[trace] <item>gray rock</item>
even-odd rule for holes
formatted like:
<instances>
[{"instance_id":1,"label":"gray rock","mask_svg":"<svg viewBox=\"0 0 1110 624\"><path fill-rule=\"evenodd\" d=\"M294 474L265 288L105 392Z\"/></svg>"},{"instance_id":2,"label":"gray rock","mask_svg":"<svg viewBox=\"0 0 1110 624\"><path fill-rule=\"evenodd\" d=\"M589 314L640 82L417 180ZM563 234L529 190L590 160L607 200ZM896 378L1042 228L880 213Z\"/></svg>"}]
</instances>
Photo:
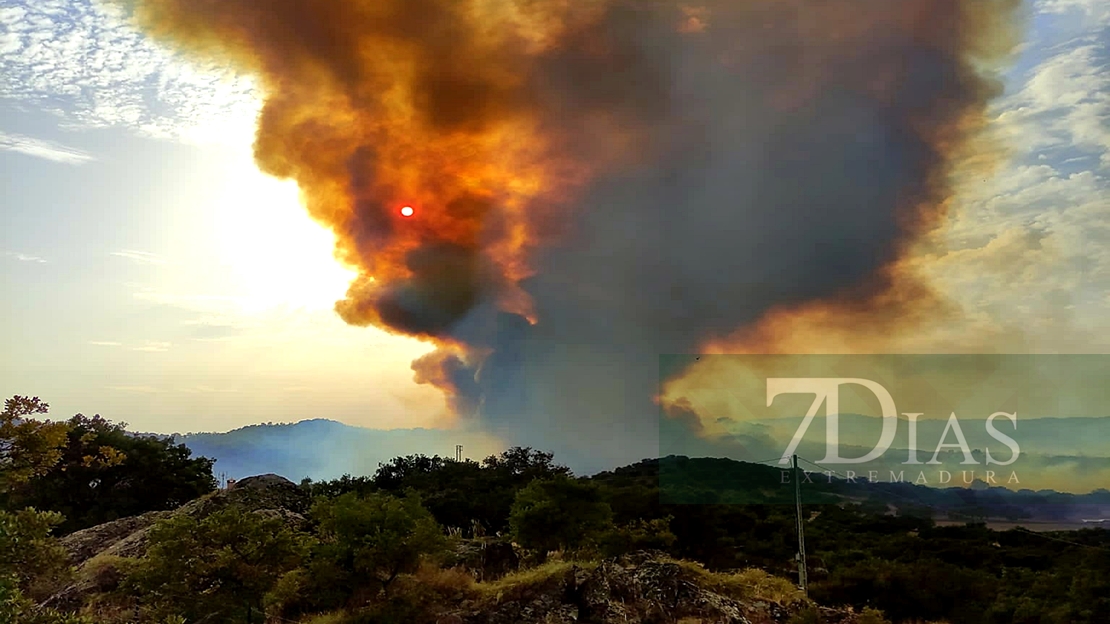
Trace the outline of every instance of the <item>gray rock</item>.
<instances>
[{"instance_id":1,"label":"gray rock","mask_svg":"<svg viewBox=\"0 0 1110 624\"><path fill-rule=\"evenodd\" d=\"M592 572L573 567L565 573L553 576L506 599L500 599L468 612L456 614L466 624L544 624L560 622L579 622L595 624L672 624L686 618L707 624L751 624L744 614L743 606L734 600L699 587L693 574L676 564L658 560L654 553L637 553L636 555L603 561Z\"/></svg>"},{"instance_id":2,"label":"gray rock","mask_svg":"<svg viewBox=\"0 0 1110 624\"><path fill-rule=\"evenodd\" d=\"M174 510L153 512L117 520L78 531L61 538L60 542L76 569L78 578L88 578L86 563L100 554L131 558L139 558L145 555L150 528L158 521L178 515L186 515L201 518L232 505L272 518L280 518L292 526L303 527L307 522L304 516L310 503L309 497L297 485L278 475L269 474L241 479L229 490L217 491L190 502ZM73 583L42 603L59 609L79 604L84 597L102 590L97 583L83 582Z\"/></svg>"}]
</instances>

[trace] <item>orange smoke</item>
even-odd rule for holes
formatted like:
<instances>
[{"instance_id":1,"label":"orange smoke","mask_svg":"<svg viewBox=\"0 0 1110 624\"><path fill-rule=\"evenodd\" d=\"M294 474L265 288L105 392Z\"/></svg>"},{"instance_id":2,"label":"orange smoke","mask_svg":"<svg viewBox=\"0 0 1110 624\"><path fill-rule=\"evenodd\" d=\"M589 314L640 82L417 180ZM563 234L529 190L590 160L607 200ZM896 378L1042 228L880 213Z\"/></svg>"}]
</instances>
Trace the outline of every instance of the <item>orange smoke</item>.
<instances>
[{"instance_id":1,"label":"orange smoke","mask_svg":"<svg viewBox=\"0 0 1110 624\"><path fill-rule=\"evenodd\" d=\"M731 319L704 303L715 298L716 282L677 284L670 292L688 291L691 329L674 333L683 342L691 332L709 352L879 348L884 342L855 337L902 334L926 314L953 313L907 262L909 250L945 217L954 166L972 154L988 101L1002 90L984 71L1014 48L1018 0L725 0L640 2L628 0L268 0L134 0L137 21L151 35L189 51L222 60L258 77L265 96L254 149L260 168L273 175L297 180L310 214L337 234L337 257L360 273L336 309L346 321L433 340L444 349L415 365L419 380L445 388L454 404L473 407L482 391L469 360L497 352L526 329L462 338L455 328L483 305L543 324L546 314L558 314L559 302L538 310L524 280L543 270L536 250L576 235L576 199L631 165L642 165L670 181L668 158L702 158L719 174L729 166L747 167L748 188L732 189L714 201L736 204L709 228L760 228L773 238L803 237L783 246L784 258L765 259L768 288L733 289L747 311ZM874 166L873 193L843 188L856 178L833 175L830 164L849 149L855 173ZM659 333L635 306L609 305L614 328L640 323L644 331L609 332L625 337ZM657 272L626 270L633 294L651 293ZM596 287L590 274L566 278L567 287L586 292ZM707 200L690 187L670 211L696 210L681 203ZM712 250L667 250L677 260ZM750 138L751 145L719 145L720 139ZM616 255L638 248L607 240ZM752 307L765 313L756 324L728 332L752 320ZM674 179L709 186L709 181L675 174ZM735 78L736 84L713 83L705 76ZM867 154L880 154L897 162L869 162ZM495 366L482 383L497 385ZM819 231L826 220L843 231ZM715 175L716 192L728 175ZM799 248L817 261L799 260ZM613 264L633 267L637 258Z\"/></svg>"},{"instance_id":2,"label":"orange smoke","mask_svg":"<svg viewBox=\"0 0 1110 624\"><path fill-rule=\"evenodd\" d=\"M569 159L553 134L542 129L529 83L530 65L560 33L590 12L550 6L526 7L475 0L372 0L319 3L296 0L144 0L137 3L136 19L150 34L191 51L230 62L258 77L265 96L254 149L262 171L298 182L310 214L338 235L337 257L360 273L337 310L347 322L432 338L445 338L449 326L484 298L493 298L505 310L532 317L529 299L516 285L531 272L525 251L544 240L535 225L545 207L566 196L588 169L588 163ZM416 208L412 219L403 219L402 205Z\"/></svg>"}]
</instances>

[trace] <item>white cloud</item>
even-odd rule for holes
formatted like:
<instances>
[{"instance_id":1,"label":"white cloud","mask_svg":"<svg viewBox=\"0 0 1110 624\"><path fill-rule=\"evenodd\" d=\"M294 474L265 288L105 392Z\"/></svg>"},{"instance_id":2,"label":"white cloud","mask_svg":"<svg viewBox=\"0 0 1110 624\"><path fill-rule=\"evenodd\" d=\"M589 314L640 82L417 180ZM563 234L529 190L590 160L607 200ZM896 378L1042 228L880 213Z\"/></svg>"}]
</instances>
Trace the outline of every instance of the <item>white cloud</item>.
<instances>
[{"instance_id":1,"label":"white cloud","mask_svg":"<svg viewBox=\"0 0 1110 624\"><path fill-rule=\"evenodd\" d=\"M132 393L141 393L145 394L162 392L158 389L150 386L134 385L121 385L119 386L108 386L107 389L114 391Z\"/></svg>"},{"instance_id":2,"label":"white cloud","mask_svg":"<svg viewBox=\"0 0 1110 624\"><path fill-rule=\"evenodd\" d=\"M1037 11L1046 14L1056 14L1079 13L1092 24L1110 24L1110 4L1103 0L1039 0L1036 4Z\"/></svg>"},{"instance_id":3,"label":"white cloud","mask_svg":"<svg viewBox=\"0 0 1110 624\"><path fill-rule=\"evenodd\" d=\"M81 150L66 146L56 142L0 131L0 150L10 151L61 163L78 165L83 164L94 159L92 155Z\"/></svg>"},{"instance_id":4,"label":"white cloud","mask_svg":"<svg viewBox=\"0 0 1110 624\"><path fill-rule=\"evenodd\" d=\"M46 263L47 261L40 257L17 252L6 251L3 255L21 262Z\"/></svg>"},{"instance_id":5,"label":"white cloud","mask_svg":"<svg viewBox=\"0 0 1110 624\"><path fill-rule=\"evenodd\" d=\"M923 268L962 304L970 318L989 318L1023 332L1028 346L1065 351L1110 348L1110 303L1104 294L1110 291L1110 78L1110 59L1103 41L1106 26L1110 24L1110 1L1048 0L1037 3L1040 11L1084 17L1080 24L1037 34L1024 54L1029 70L1012 85L1011 94L996 104L993 128L1010 152L993 177L967 176L960 181L959 204L942 237L945 250L926 259Z\"/></svg>"},{"instance_id":6,"label":"white cloud","mask_svg":"<svg viewBox=\"0 0 1110 624\"><path fill-rule=\"evenodd\" d=\"M221 67L199 65L185 60L153 42L127 24L122 13L112 5L90 0L8 0L0 10L0 73L6 78L0 82L0 98L31 104L62 117L63 125L79 128L125 126L143 135L194 142L249 143L259 105L253 81Z\"/></svg>"},{"instance_id":7,"label":"white cloud","mask_svg":"<svg viewBox=\"0 0 1110 624\"><path fill-rule=\"evenodd\" d=\"M166 264L165 260L156 254L149 252L125 249L109 253L111 255L124 258L143 264L155 264L159 265Z\"/></svg>"},{"instance_id":8,"label":"white cloud","mask_svg":"<svg viewBox=\"0 0 1110 624\"><path fill-rule=\"evenodd\" d=\"M198 385L196 386L176 388L175 391L180 393L191 394L221 394L236 393L240 391L232 388L220 388L204 385Z\"/></svg>"},{"instance_id":9,"label":"white cloud","mask_svg":"<svg viewBox=\"0 0 1110 624\"><path fill-rule=\"evenodd\" d=\"M1104 45L1075 41L1072 45L1042 60L1032 71L1023 87L1002 103L1005 108L998 118L1002 130L1008 134L1011 141L1032 153L1048 153L1049 157L1058 152L1069 150L1094 159L1104 167L1110 167L1110 68Z\"/></svg>"},{"instance_id":10,"label":"white cloud","mask_svg":"<svg viewBox=\"0 0 1110 624\"><path fill-rule=\"evenodd\" d=\"M132 294L136 300L157 305L169 306L200 313L223 316L236 314L247 302L241 298L221 295L176 294L163 292L143 291Z\"/></svg>"},{"instance_id":11,"label":"white cloud","mask_svg":"<svg viewBox=\"0 0 1110 624\"><path fill-rule=\"evenodd\" d=\"M152 341L145 341L144 345L130 348L132 351L147 352L166 352L172 347L172 343L168 342Z\"/></svg>"}]
</instances>

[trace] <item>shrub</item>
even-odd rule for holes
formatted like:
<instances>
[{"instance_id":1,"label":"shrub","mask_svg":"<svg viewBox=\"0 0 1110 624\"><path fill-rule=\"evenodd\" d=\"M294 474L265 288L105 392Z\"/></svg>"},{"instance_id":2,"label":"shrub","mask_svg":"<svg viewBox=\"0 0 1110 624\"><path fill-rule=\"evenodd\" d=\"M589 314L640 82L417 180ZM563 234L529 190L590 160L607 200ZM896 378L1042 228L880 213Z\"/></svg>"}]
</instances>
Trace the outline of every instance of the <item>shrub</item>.
<instances>
[{"instance_id":1,"label":"shrub","mask_svg":"<svg viewBox=\"0 0 1110 624\"><path fill-rule=\"evenodd\" d=\"M319 523L320 542L313 556L313 569L333 575L340 584L353 591L361 579L373 579L380 583L382 591L387 591L391 583L401 574L415 572L424 556L440 556L447 548L447 540L438 524L416 496L400 498L378 492L360 498L356 493L347 493L333 500L321 500L312 508L312 515Z\"/></svg>"},{"instance_id":2,"label":"shrub","mask_svg":"<svg viewBox=\"0 0 1110 624\"><path fill-rule=\"evenodd\" d=\"M667 551L673 546L677 538L670 530L671 516L652 520L639 520L611 529L600 538L602 554L608 558L641 550L660 550Z\"/></svg>"},{"instance_id":3,"label":"shrub","mask_svg":"<svg viewBox=\"0 0 1110 624\"><path fill-rule=\"evenodd\" d=\"M857 620L857 624L891 624L889 620L886 619L880 610L869 607L865 607L861 612Z\"/></svg>"},{"instance_id":4,"label":"shrub","mask_svg":"<svg viewBox=\"0 0 1110 624\"><path fill-rule=\"evenodd\" d=\"M814 606L808 606L792 615L787 624L823 624L823 619L819 610Z\"/></svg>"},{"instance_id":5,"label":"shrub","mask_svg":"<svg viewBox=\"0 0 1110 624\"><path fill-rule=\"evenodd\" d=\"M212 624L237 621L261 605L263 597L281 576L301 562L306 545L304 538L288 528L280 518L267 518L232 506L201 519L188 516L176 516L154 525L150 531L147 557L125 578L125 586L136 593L152 609L155 616L182 615L191 620L206 618Z\"/></svg>"},{"instance_id":6,"label":"shrub","mask_svg":"<svg viewBox=\"0 0 1110 624\"><path fill-rule=\"evenodd\" d=\"M607 531L612 529L612 512L596 485L575 480L565 476L550 479L536 479L516 494L510 517L510 526L514 540L524 547L535 551L539 562L544 563L548 552L554 550L577 551L590 546Z\"/></svg>"}]
</instances>

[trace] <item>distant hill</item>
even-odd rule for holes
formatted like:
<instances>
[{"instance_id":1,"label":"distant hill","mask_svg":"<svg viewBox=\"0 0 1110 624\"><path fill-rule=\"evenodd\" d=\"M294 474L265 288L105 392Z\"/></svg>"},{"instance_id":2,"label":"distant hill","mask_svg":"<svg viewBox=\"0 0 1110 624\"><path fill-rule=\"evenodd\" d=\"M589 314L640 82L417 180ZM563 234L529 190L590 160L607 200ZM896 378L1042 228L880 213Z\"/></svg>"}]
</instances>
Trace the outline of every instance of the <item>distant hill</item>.
<instances>
[{"instance_id":1,"label":"distant hill","mask_svg":"<svg viewBox=\"0 0 1110 624\"><path fill-rule=\"evenodd\" d=\"M453 430L423 429L380 430L352 426L326 419L314 419L291 424L273 424L252 425L224 433L196 433L177 436L177 441L189 447L195 454L215 459L214 474L237 479L253 475L273 473L297 482L307 476L315 480L336 478L345 474L372 475L380 463L402 455L419 454L453 457L456 443L463 445L463 456L480 459L503 450L504 444L487 434Z\"/></svg>"},{"instance_id":2,"label":"distant hill","mask_svg":"<svg viewBox=\"0 0 1110 624\"><path fill-rule=\"evenodd\" d=\"M914 482L919 470L926 470L927 485L939 485L937 470L943 468L953 475L953 485L959 485L963 470L975 471L974 479L987 479L986 470L995 469L996 485L1005 485L1011 489L1052 490L1079 493L1091 492L1110 485L1110 448L1107 444L1110 433L1110 417L1084 418L1035 418L1019 420L1017 428L1003 418L993 423L997 431L1011 438L1020 445L1020 456L1011 466L986 466L985 451L989 450L996 461L1010 461L1013 453L1002 442L989 436L984 419L965 418L958 422L977 465L964 465L964 454L952 446L957 438L952 431L945 436L947 420L920 420L917 425L917 461L929 462L943 437L948 445L937 458L944 466L909 465L909 423L900 418L891 446L880 458L865 465L841 465L838 470L856 470L860 475L875 469L884 481L890 471L903 472ZM783 454L803 420L799 417L735 422L728 425L729 435L702 439L681 421L661 422L660 456L719 457L760 462ZM878 441L882 427L882 419L855 414L841 414L839 420L839 446L841 458L857 458L869 454ZM821 462L826 453L826 419L820 416L813 419L795 452L811 462ZM1011 472L1019 478L1010 480Z\"/></svg>"},{"instance_id":3,"label":"distant hill","mask_svg":"<svg viewBox=\"0 0 1110 624\"><path fill-rule=\"evenodd\" d=\"M1091 520L1110 517L1110 491L1103 489L1080 495L1052 491L1012 490L1002 487L990 487L979 481L972 487L929 487L908 483L870 482L864 478L850 482L837 477L812 474L812 480L803 480L800 492L803 504L817 506L847 502L861 503L868 512L968 521L997 522L1020 522L1032 526L1041 523L1067 524L1091 526ZM722 458L691 458L673 455L596 475L594 479L617 487L658 479L660 502L670 504L778 504L792 506L796 497L792 475L780 468Z\"/></svg>"}]
</instances>

